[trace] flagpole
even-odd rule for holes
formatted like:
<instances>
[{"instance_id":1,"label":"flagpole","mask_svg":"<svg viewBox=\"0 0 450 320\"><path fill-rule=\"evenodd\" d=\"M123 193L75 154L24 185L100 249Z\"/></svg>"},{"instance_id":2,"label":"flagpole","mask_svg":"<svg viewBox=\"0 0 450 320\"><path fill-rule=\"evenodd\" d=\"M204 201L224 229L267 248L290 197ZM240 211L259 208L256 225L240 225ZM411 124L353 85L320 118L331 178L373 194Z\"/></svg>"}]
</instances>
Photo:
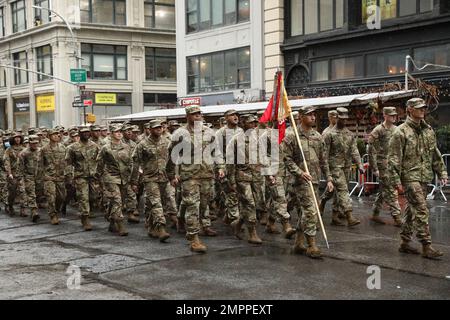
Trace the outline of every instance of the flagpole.
<instances>
[{"instance_id":1,"label":"flagpole","mask_svg":"<svg viewBox=\"0 0 450 320\"><path fill-rule=\"evenodd\" d=\"M315 206L318 216L322 232L328 249L329 249L329 245L326 232L324 226L317 199L314 187L312 183L312 181L308 181L312 193ZM298 131L298 129L291 110L290 113L290 118L296 137L302 156L305 169L305 172L309 175L311 174L310 173L305 157L301 142Z\"/></svg>"}]
</instances>

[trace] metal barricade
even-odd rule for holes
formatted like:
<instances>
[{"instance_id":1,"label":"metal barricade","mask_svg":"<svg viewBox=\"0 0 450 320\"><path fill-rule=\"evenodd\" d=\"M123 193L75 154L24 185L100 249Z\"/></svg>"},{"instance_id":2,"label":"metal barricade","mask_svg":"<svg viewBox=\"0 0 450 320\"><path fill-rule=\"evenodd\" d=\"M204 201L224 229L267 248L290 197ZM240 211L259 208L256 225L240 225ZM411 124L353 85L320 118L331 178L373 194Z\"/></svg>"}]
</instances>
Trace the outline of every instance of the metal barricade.
<instances>
[{"instance_id":1,"label":"metal barricade","mask_svg":"<svg viewBox=\"0 0 450 320\"><path fill-rule=\"evenodd\" d=\"M373 170L371 170L369 163L369 156L370 155L366 154L362 157L362 160L365 171L364 175L360 175L360 184L361 188L357 198L361 197L367 186L372 185L372 186L379 185L379 183L378 178L374 175Z\"/></svg>"},{"instance_id":2,"label":"metal barricade","mask_svg":"<svg viewBox=\"0 0 450 320\"><path fill-rule=\"evenodd\" d=\"M436 175L433 181L429 186L433 188L427 197L427 200L432 200L436 197L433 197L438 190L446 203L447 202L447 198L444 193L443 190L444 187L449 187L450 185L447 181L447 185L442 185L437 175ZM449 168L450 160L450 154L444 154L442 157L448 172L449 172L450 166Z\"/></svg>"},{"instance_id":3,"label":"metal barricade","mask_svg":"<svg viewBox=\"0 0 450 320\"><path fill-rule=\"evenodd\" d=\"M354 186L350 192L349 195L352 196L357 189L361 186L361 179L358 168L356 165L352 165L349 180L349 185L353 185L354 183Z\"/></svg>"}]
</instances>

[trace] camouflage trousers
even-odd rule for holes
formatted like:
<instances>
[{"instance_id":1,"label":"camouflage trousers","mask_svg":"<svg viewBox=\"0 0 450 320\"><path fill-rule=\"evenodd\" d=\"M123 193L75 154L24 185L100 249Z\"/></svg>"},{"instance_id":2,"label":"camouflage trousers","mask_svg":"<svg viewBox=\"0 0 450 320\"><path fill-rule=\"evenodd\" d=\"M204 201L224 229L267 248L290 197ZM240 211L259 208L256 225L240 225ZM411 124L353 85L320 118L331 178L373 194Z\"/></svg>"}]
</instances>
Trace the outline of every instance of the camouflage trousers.
<instances>
[{"instance_id":1,"label":"camouflage trousers","mask_svg":"<svg viewBox=\"0 0 450 320\"><path fill-rule=\"evenodd\" d=\"M293 213L294 209L300 210L300 203L298 203L298 198L296 195L296 191L294 186L295 184L295 178L291 175L289 175L285 177L285 188L287 203L287 210L291 216Z\"/></svg>"},{"instance_id":2,"label":"camouflage trousers","mask_svg":"<svg viewBox=\"0 0 450 320\"><path fill-rule=\"evenodd\" d=\"M429 227L429 211L426 200L427 194L427 184L423 184L419 182L409 182L403 184L407 201L407 205L404 214L401 234L401 238L407 241L411 241L414 232L416 232L417 239L424 244L431 244L431 237Z\"/></svg>"},{"instance_id":3,"label":"camouflage trousers","mask_svg":"<svg viewBox=\"0 0 450 320\"><path fill-rule=\"evenodd\" d=\"M24 179L25 194L26 200L26 206L30 209L37 209L36 192L37 183L36 182L36 178L33 176L25 176Z\"/></svg>"},{"instance_id":4,"label":"camouflage trousers","mask_svg":"<svg viewBox=\"0 0 450 320\"><path fill-rule=\"evenodd\" d=\"M61 214L61 209L63 205L66 198L66 190L64 181L49 181L47 179L44 183L44 190L45 194L48 204L48 212L50 217Z\"/></svg>"},{"instance_id":5,"label":"camouflage trousers","mask_svg":"<svg viewBox=\"0 0 450 320\"><path fill-rule=\"evenodd\" d=\"M166 219L164 213L163 204L170 196L168 193L169 189L167 188L168 182L154 182L150 181L144 183L145 200L145 206L146 220L149 226L153 227L162 226L166 226Z\"/></svg>"},{"instance_id":6,"label":"camouflage trousers","mask_svg":"<svg viewBox=\"0 0 450 320\"><path fill-rule=\"evenodd\" d=\"M161 194L162 198L161 198L163 210L166 215L169 216L177 216L177 207L175 199L176 197L176 190L169 182L165 182L165 191Z\"/></svg>"},{"instance_id":7,"label":"camouflage trousers","mask_svg":"<svg viewBox=\"0 0 450 320\"><path fill-rule=\"evenodd\" d=\"M89 190L89 199L91 211L95 208L98 210L103 210L102 205L102 198L103 192L102 185L97 179L93 179L91 183L91 186Z\"/></svg>"},{"instance_id":8,"label":"camouflage trousers","mask_svg":"<svg viewBox=\"0 0 450 320\"><path fill-rule=\"evenodd\" d=\"M387 177L380 177L379 184L379 191L377 194L373 208L373 212L374 216L378 216L383 208L383 204L385 203L388 205L390 213L394 217L401 215L401 211L398 199L398 192L395 186L388 182Z\"/></svg>"},{"instance_id":9,"label":"camouflage trousers","mask_svg":"<svg viewBox=\"0 0 450 320\"><path fill-rule=\"evenodd\" d=\"M103 183L104 190L104 194L103 198L104 198L106 202L107 212L107 220L115 222L119 222L124 220L123 211L123 206L124 200L126 196L127 190L128 185L109 183Z\"/></svg>"},{"instance_id":10,"label":"camouflage trousers","mask_svg":"<svg viewBox=\"0 0 450 320\"><path fill-rule=\"evenodd\" d=\"M185 219L187 236L195 235L199 233L201 227L211 227L211 222L209 217L208 206L211 196L211 183L210 179L193 179L181 182L181 193L182 197L179 216Z\"/></svg>"},{"instance_id":11,"label":"camouflage trousers","mask_svg":"<svg viewBox=\"0 0 450 320\"><path fill-rule=\"evenodd\" d=\"M340 214L344 214L352 211L352 207L348 187L348 183L349 171L342 168L335 168L332 172L333 181L335 188L334 194L335 200L333 204L333 212L336 212Z\"/></svg>"},{"instance_id":12,"label":"camouflage trousers","mask_svg":"<svg viewBox=\"0 0 450 320\"><path fill-rule=\"evenodd\" d=\"M99 190L95 188L97 185L94 178L75 178L74 183L76 191L77 202L80 212L82 216L87 216L91 213L90 200L90 195L94 195Z\"/></svg>"},{"instance_id":13,"label":"camouflage trousers","mask_svg":"<svg viewBox=\"0 0 450 320\"><path fill-rule=\"evenodd\" d=\"M267 209L266 201L265 196L266 191L265 182L265 177L261 176L258 176L254 178L254 179L251 183L251 187L254 197L255 204L256 208L257 216L260 217L266 214L268 210Z\"/></svg>"},{"instance_id":14,"label":"camouflage trousers","mask_svg":"<svg viewBox=\"0 0 450 320\"><path fill-rule=\"evenodd\" d=\"M6 177L3 171L0 174L0 202L1 202L6 205L7 205L7 186Z\"/></svg>"},{"instance_id":15,"label":"camouflage trousers","mask_svg":"<svg viewBox=\"0 0 450 320\"><path fill-rule=\"evenodd\" d=\"M44 186L44 177L41 175L43 174L38 174L35 181L36 181L36 186L35 190L36 196L36 202L40 204L42 204L46 203L46 200Z\"/></svg>"},{"instance_id":16,"label":"camouflage trousers","mask_svg":"<svg viewBox=\"0 0 450 320\"><path fill-rule=\"evenodd\" d=\"M285 191L283 178L277 175L276 182L273 186L267 179L266 182L266 186L269 192L269 206L270 216L274 219L278 217L281 221L286 221L290 220L290 215L287 210L287 201Z\"/></svg>"},{"instance_id":17,"label":"camouflage trousers","mask_svg":"<svg viewBox=\"0 0 450 320\"><path fill-rule=\"evenodd\" d=\"M246 182L242 181L237 183L237 191L239 203L239 209L240 219L244 220L245 223L249 225L254 225L257 219L256 212L256 207L257 209L255 198L255 194L252 187L252 182Z\"/></svg>"},{"instance_id":18,"label":"camouflage trousers","mask_svg":"<svg viewBox=\"0 0 450 320\"><path fill-rule=\"evenodd\" d=\"M333 192L328 191L327 187L324 192L320 198L320 202L321 200L325 206L327 202L331 199L333 199L333 202L332 207L334 212L338 207L336 194L333 190Z\"/></svg>"},{"instance_id":19,"label":"camouflage trousers","mask_svg":"<svg viewBox=\"0 0 450 320\"><path fill-rule=\"evenodd\" d=\"M233 221L239 219L239 207L238 196L235 190L233 190L230 188L228 180L224 179L221 183L221 188L222 192L221 194L223 201L223 202L225 209L225 213L230 221Z\"/></svg>"},{"instance_id":20,"label":"camouflage trousers","mask_svg":"<svg viewBox=\"0 0 450 320\"><path fill-rule=\"evenodd\" d=\"M19 203L21 208L25 208L26 206L26 200L24 180L22 177L14 177L14 180L8 179L7 185L8 193L8 204L10 208L12 208L14 204L16 199L17 199Z\"/></svg>"},{"instance_id":21,"label":"camouflage trousers","mask_svg":"<svg viewBox=\"0 0 450 320\"><path fill-rule=\"evenodd\" d=\"M308 183L302 183L295 186L297 201L300 206L299 210L298 208L299 218L297 226L297 230L301 230L304 234L312 237L316 235L316 228L318 220L317 211L312 192L310 187ZM318 199L318 184L313 184L316 196L316 199Z\"/></svg>"}]
</instances>

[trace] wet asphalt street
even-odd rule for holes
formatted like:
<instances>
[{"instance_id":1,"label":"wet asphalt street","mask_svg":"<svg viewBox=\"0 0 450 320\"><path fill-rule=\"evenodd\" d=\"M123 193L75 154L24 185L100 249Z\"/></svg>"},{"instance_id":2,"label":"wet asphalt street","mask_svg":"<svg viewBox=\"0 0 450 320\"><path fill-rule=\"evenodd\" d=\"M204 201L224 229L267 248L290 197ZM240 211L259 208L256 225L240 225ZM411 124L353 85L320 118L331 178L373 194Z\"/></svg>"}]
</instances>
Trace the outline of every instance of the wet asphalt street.
<instances>
[{"instance_id":1,"label":"wet asphalt street","mask_svg":"<svg viewBox=\"0 0 450 320\"><path fill-rule=\"evenodd\" d=\"M229 228L220 221L213 222L221 235L216 238L203 239L208 246L209 252L205 255L192 254L184 237L170 230L172 237L165 245L149 238L145 232L143 224L129 226L130 236L123 238L111 235L107 230L107 224L100 213L93 221L95 231L84 233L75 212L70 210L60 226L50 226L48 217L41 211L42 220L35 226L29 218L9 217L2 211L0 215L0 299L230 299L234 300L261 299L450 299L450 206L440 200L432 201L431 232L436 247L446 254L441 261L426 260L419 256L406 256L398 252L399 238L399 229L391 225L376 225L369 221L370 205L368 197L361 201L354 197L353 202L356 214L362 221L362 225L352 228L330 226L329 211L324 217L331 248L327 250L323 238L319 236L319 244L325 256L323 260L318 261L290 254L290 246L294 240L285 240L279 235L267 235L260 226L259 232L265 243L261 246L256 246L234 239ZM81 273L80 287L76 286L76 268L67 268L71 265L79 266ZM368 278L379 274L379 278L369 278L369 284L379 284L379 289L368 289ZM376 273L368 273L369 266L378 266ZM383 215L389 221L389 215Z\"/></svg>"}]
</instances>

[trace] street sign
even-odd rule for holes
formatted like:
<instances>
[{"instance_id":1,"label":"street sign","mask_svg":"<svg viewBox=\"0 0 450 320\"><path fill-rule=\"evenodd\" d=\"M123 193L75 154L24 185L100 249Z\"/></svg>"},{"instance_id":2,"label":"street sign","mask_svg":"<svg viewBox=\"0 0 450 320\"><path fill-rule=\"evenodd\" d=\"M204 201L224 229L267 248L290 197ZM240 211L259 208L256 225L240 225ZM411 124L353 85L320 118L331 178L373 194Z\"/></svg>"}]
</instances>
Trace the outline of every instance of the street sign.
<instances>
[{"instance_id":1,"label":"street sign","mask_svg":"<svg viewBox=\"0 0 450 320\"><path fill-rule=\"evenodd\" d=\"M78 102L79 101L75 101L72 103L72 107L75 108L83 108L85 107L84 103L80 101Z\"/></svg>"},{"instance_id":2,"label":"street sign","mask_svg":"<svg viewBox=\"0 0 450 320\"><path fill-rule=\"evenodd\" d=\"M200 106L201 104L201 97L190 97L188 98L181 98L179 101L181 107L186 107L196 105Z\"/></svg>"},{"instance_id":3,"label":"street sign","mask_svg":"<svg viewBox=\"0 0 450 320\"><path fill-rule=\"evenodd\" d=\"M93 105L93 101L91 100L85 100L83 102L85 107L86 106L92 106Z\"/></svg>"},{"instance_id":4,"label":"street sign","mask_svg":"<svg viewBox=\"0 0 450 320\"><path fill-rule=\"evenodd\" d=\"M77 83L86 82L87 80L87 74L85 69L72 69L70 70L71 82Z\"/></svg>"}]
</instances>

